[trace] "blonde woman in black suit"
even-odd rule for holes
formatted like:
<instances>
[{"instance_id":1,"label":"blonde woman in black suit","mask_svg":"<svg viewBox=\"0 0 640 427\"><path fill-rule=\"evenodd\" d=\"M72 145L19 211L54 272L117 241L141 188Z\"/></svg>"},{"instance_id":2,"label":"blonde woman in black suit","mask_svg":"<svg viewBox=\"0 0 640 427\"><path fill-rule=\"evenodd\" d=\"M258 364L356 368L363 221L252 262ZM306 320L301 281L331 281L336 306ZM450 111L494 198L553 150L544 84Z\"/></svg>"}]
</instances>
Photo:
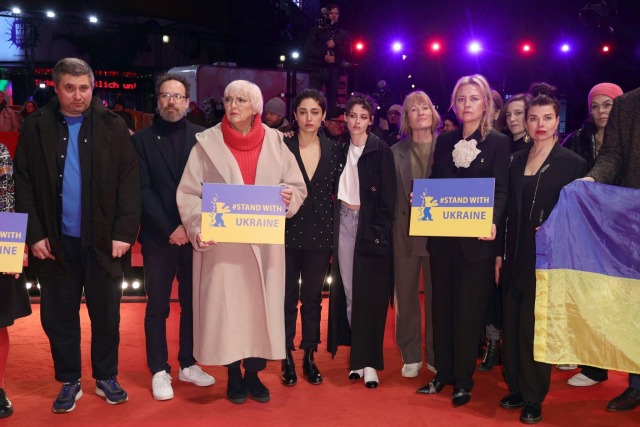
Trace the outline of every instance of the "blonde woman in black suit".
<instances>
[{"instance_id":1,"label":"blonde woman in black suit","mask_svg":"<svg viewBox=\"0 0 640 427\"><path fill-rule=\"evenodd\" d=\"M432 270L435 365L437 372L433 380L417 392L428 394L439 393L445 385L453 385L452 404L458 406L468 403L474 383L472 379L477 359L477 345L487 302L493 286L495 257L498 250L495 243L496 228L507 205L510 150L510 142L508 137L493 130L494 107L489 86L485 78L479 74L459 78L452 95L451 106L462 123L461 129L439 135L436 147L431 178L495 178L493 222L491 236L486 238L432 237L428 242ZM471 162L461 162L458 156L459 148L454 147L459 143L480 150Z\"/></svg>"}]
</instances>

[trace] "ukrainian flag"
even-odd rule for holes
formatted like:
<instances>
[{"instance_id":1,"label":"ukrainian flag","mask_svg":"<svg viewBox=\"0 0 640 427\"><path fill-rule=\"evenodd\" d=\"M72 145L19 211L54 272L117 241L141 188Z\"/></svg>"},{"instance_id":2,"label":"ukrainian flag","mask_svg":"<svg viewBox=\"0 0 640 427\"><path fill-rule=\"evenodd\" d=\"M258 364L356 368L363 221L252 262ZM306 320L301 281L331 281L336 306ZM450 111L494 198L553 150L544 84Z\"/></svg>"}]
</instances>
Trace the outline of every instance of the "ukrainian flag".
<instances>
[{"instance_id":1,"label":"ukrainian flag","mask_svg":"<svg viewBox=\"0 0 640 427\"><path fill-rule=\"evenodd\" d=\"M563 188L558 202L551 215L539 230L536 237L536 280L534 360L554 364L563 363L580 364L640 374L640 190L581 181L577 181Z\"/></svg>"}]
</instances>

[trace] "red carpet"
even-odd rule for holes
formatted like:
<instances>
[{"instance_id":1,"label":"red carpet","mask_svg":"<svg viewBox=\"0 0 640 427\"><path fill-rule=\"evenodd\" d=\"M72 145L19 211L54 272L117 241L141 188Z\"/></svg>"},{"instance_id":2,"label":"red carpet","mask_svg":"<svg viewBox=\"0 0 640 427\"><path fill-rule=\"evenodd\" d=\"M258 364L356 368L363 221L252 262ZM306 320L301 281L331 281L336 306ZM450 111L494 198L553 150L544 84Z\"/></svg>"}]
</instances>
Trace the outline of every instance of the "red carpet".
<instances>
[{"instance_id":1,"label":"red carpet","mask_svg":"<svg viewBox=\"0 0 640 427\"><path fill-rule=\"evenodd\" d=\"M441 394L433 396L417 395L414 390L430 381L432 374L424 368L418 378L406 379L400 376L402 363L393 338L393 311L389 313L385 345L385 370L379 373L381 384L378 389L367 390L361 381L351 382L347 379L347 362L348 348L341 348L334 361L323 348L315 358L325 378L323 385L313 386L305 382L301 367L302 351L295 353L299 377L299 383L290 389L279 384L279 362L271 362L261 377L271 391L272 401L264 405L250 400L242 405L235 405L225 400L226 382L226 368L214 367L205 368L218 380L212 387L201 388L178 381L176 369L177 364L178 306L174 302L168 328L175 397L171 401L159 402L152 398L150 387L151 376L146 366L143 324L145 303L122 303L122 312L119 380L129 394L129 402L113 407L94 394L94 382L90 376L89 343L90 330L86 307L82 307L84 371L83 386L84 395L73 412L60 415L51 413L51 404L60 388L54 378L48 342L39 322L39 305L33 304L34 314L9 329L12 344L6 381L6 390L15 407L14 415L0 421L0 426L144 426L276 425L280 426L319 425L340 426L344 425L369 426L405 425L486 426L518 424L519 410L508 411L498 407L498 400L507 392L499 367L488 373L477 372L471 402L464 407L453 408L450 402L451 388L447 386ZM608 381L592 387L579 389L568 386L565 381L576 371L564 372L554 369L550 394L543 406L544 426L623 426L640 425L640 408L626 413L609 413L604 409L608 400L622 392L626 386L627 376L613 371ZM326 337L326 316L327 302L325 298L323 318L324 328L322 337Z\"/></svg>"}]
</instances>

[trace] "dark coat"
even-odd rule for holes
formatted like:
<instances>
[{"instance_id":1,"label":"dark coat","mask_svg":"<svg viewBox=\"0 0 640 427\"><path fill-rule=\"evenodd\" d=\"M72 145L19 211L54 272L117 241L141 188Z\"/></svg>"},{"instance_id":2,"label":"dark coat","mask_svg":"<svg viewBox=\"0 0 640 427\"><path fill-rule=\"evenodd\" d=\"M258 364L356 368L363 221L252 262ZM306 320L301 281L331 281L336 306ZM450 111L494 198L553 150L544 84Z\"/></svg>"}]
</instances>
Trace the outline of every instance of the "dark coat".
<instances>
[{"instance_id":1,"label":"dark coat","mask_svg":"<svg viewBox=\"0 0 640 427\"><path fill-rule=\"evenodd\" d=\"M369 134L364 150L358 162L358 172L360 187L360 212L354 252L352 326L350 330L346 313L346 300L341 280L338 252L340 217L340 202L336 201L334 208L334 237L332 271L333 280L330 290L329 319L327 345L330 352L335 355L338 345L351 345L350 369L360 369L364 367L383 369L383 343L387 311L393 289L392 224L394 219L396 196L396 180L393 156L386 143L374 135ZM343 149L337 172L335 195L337 192L340 178L347 160L348 143Z\"/></svg>"},{"instance_id":2,"label":"dark coat","mask_svg":"<svg viewBox=\"0 0 640 427\"><path fill-rule=\"evenodd\" d=\"M181 223L176 200L176 191L192 148L196 143L196 134L205 130L204 128L185 120L185 127L184 144L180 159L180 170L175 170L174 154L172 144L169 138L160 134L158 122L160 118L155 116L151 127L146 128L133 135L133 142L138 155L140 170L140 179L142 202L142 210L141 227L138 239L142 245L163 246L169 245L169 237Z\"/></svg>"},{"instance_id":3,"label":"dark coat","mask_svg":"<svg viewBox=\"0 0 640 427\"><path fill-rule=\"evenodd\" d=\"M541 218L540 224L547 219L557 202L562 188L573 181L584 176L587 171L587 162L574 152L556 144L540 168L541 173L537 182L538 186L532 213L533 218ZM522 183L527 160L531 147L514 154L510 169L509 200L507 222L505 259L503 265L501 283L503 291L507 291L513 280L515 262L518 252L523 212L522 211Z\"/></svg>"},{"instance_id":4,"label":"dark coat","mask_svg":"<svg viewBox=\"0 0 640 427\"><path fill-rule=\"evenodd\" d=\"M507 205L508 199L508 186L509 164L511 152L511 142L507 136L492 130L482 142L479 129L468 138L478 141L477 148L481 151L468 168L457 168L454 163L452 155L455 146L462 138L462 129L439 134L434 156L434 162L430 178L495 178L493 223L498 227ZM457 238L460 243L462 252L466 260L473 262L494 258L499 251L496 241L487 241L474 238ZM451 237L431 237L428 241L428 251L433 256L437 256L441 244Z\"/></svg>"},{"instance_id":5,"label":"dark coat","mask_svg":"<svg viewBox=\"0 0 640 427\"><path fill-rule=\"evenodd\" d=\"M125 265L131 257L112 258L112 240L133 244L137 236L141 212L139 174L137 157L125 122L117 115L104 107L99 98L93 97L89 110L84 114L90 114L92 128L88 130L91 144L91 222L92 244L101 265L111 277L121 276ZM45 107L34 112L27 118L20 134L16 150L15 161L16 211L29 214L26 244L30 245L48 237L55 260L40 260L32 256L29 264L39 274L51 274L65 270L60 256L61 222L56 185L59 179L56 158L57 115L59 110L59 99L55 96Z\"/></svg>"},{"instance_id":6,"label":"dark coat","mask_svg":"<svg viewBox=\"0 0 640 427\"><path fill-rule=\"evenodd\" d=\"M351 39L349 34L344 30L335 25L325 28L321 28L314 26L311 30L305 42L305 50L310 64L315 65L322 65L325 67L332 67L336 68L341 67L343 62L349 62L351 59ZM335 62L331 64L325 61L325 56L329 50L332 50L335 57ZM329 40L334 40L335 46L333 49L328 49L326 43Z\"/></svg>"},{"instance_id":7,"label":"dark coat","mask_svg":"<svg viewBox=\"0 0 640 427\"><path fill-rule=\"evenodd\" d=\"M285 243L287 248L310 250L331 250L333 245L333 192L335 185L336 170L341 153L341 146L330 140L323 135L318 135L321 149L321 155L313 177L309 179L302 160L297 136L293 138L285 138L285 143L294 155L304 178L307 190L307 197L297 213L293 217L286 219L286 226Z\"/></svg>"},{"instance_id":8,"label":"dark coat","mask_svg":"<svg viewBox=\"0 0 640 427\"><path fill-rule=\"evenodd\" d=\"M587 162L589 168L593 167L596 157L596 151L595 136L597 132L597 128L592 121L585 122L581 128L568 135L562 143L562 146L574 152L584 158Z\"/></svg>"},{"instance_id":9,"label":"dark coat","mask_svg":"<svg viewBox=\"0 0 640 427\"><path fill-rule=\"evenodd\" d=\"M592 177L598 182L606 184L615 184L620 176L619 186L640 189L640 87L616 98L605 129L603 145L593 168L589 171L588 176Z\"/></svg>"},{"instance_id":10,"label":"dark coat","mask_svg":"<svg viewBox=\"0 0 640 427\"><path fill-rule=\"evenodd\" d=\"M394 155L397 182L396 199L396 215L393 227L394 250L395 254L403 257L416 256L428 256L429 254L426 249L427 237L415 236L409 236L411 208L409 202L409 197L413 190L413 182L411 152L411 147L412 139L410 138L392 146L391 150ZM436 143L436 138L434 138L427 163L425 178L431 176L431 171Z\"/></svg>"}]
</instances>

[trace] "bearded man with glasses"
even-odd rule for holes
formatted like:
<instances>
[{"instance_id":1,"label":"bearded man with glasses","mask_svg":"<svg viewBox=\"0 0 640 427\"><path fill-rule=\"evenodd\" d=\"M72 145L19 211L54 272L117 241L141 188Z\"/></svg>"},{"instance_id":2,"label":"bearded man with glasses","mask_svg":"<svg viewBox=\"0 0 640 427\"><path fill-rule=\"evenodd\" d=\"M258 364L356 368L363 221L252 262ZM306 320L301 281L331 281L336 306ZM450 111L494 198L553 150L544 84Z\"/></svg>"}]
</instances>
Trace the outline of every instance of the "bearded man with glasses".
<instances>
[{"instance_id":1,"label":"bearded man with glasses","mask_svg":"<svg viewBox=\"0 0 640 427\"><path fill-rule=\"evenodd\" d=\"M170 299L173 281L177 278L180 309L179 344L178 360L180 365L178 378L182 381L192 383L198 386L212 386L215 379L197 366L193 354L192 267L192 256L193 250L181 221L176 201L176 191L189 155L196 141L195 135L205 129L185 119L189 104L190 83L181 75L164 74L156 80L157 112L150 127L137 132L133 137L139 161L142 198L142 212L141 229L138 239L142 246L146 292L148 299L145 315L145 330L147 363L152 375L152 393L155 400L168 400L173 398L166 335L166 320L170 311Z\"/></svg>"}]
</instances>

